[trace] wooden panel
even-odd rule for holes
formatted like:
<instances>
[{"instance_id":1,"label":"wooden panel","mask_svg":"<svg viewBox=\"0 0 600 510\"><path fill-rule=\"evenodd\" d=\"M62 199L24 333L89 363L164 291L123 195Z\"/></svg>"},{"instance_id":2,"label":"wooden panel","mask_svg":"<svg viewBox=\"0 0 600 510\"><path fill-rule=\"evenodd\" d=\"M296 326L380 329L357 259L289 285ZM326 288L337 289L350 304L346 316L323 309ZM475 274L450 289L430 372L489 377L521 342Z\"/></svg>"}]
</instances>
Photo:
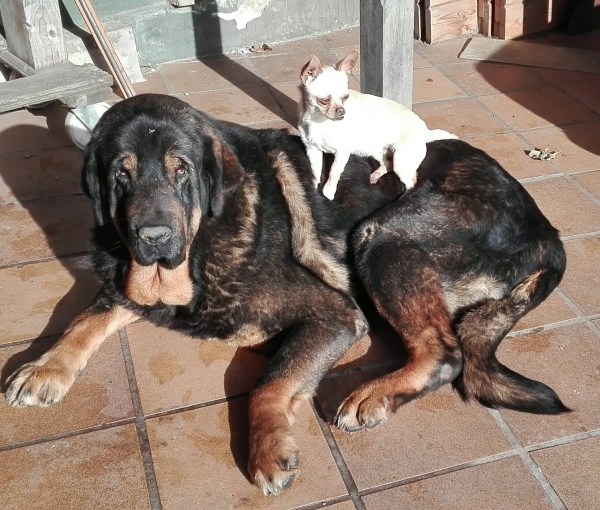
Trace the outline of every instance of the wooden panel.
<instances>
[{"instance_id":1,"label":"wooden panel","mask_svg":"<svg viewBox=\"0 0 600 510\"><path fill-rule=\"evenodd\" d=\"M498 23L498 31L495 35L502 39L513 39L522 36L542 32L556 28L566 22L569 0L494 0L497 5L496 14L496 19Z\"/></svg>"},{"instance_id":2,"label":"wooden panel","mask_svg":"<svg viewBox=\"0 0 600 510\"><path fill-rule=\"evenodd\" d=\"M382 0L360 0L360 38L361 88L362 92L385 97L393 100L407 107L412 109L413 62L414 2L389 0L382 5Z\"/></svg>"},{"instance_id":3,"label":"wooden panel","mask_svg":"<svg viewBox=\"0 0 600 510\"><path fill-rule=\"evenodd\" d=\"M452 0L448 1L436 0L425 0L425 28L426 32L425 37L426 42L431 43L466 35L478 33L478 17L477 12L478 0Z\"/></svg>"},{"instance_id":4,"label":"wooden panel","mask_svg":"<svg viewBox=\"0 0 600 510\"><path fill-rule=\"evenodd\" d=\"M479 32L483 35L488 37L492 36L493 30L493 0L478 0L478 22Z\"/></svg>"},{"instance_id":5,"label":"wooden panel","mask_svg":"<svg viewBox=\"0 0 600 510\"><path fill-rule=\"evenodd\" d=\"M528 42L506 41L483 38L473 38L464 49L460 55L461 59L506 63L536 67L593 73L600 74L600 52L594 51L545 45Z\"/></svg>"},{"instance_id":6,"label":"wooden panel","mask_svg":"<svg viewBox=\"0 0 600 510\"><path fill-rule=\"evenodd\" d=\"M33 68L38 69L65 62L67 57L63 36L63 32L58 0L0 0L0 9L6 36L8 50Z\"/></svg>"},{"instance_id":7,"label":"wooden panel","mask_svg":"<svg viewBox=\"0 0 600 510\"><path fill-rule=\"evenodd\" d=\"M94 103L108 99L112 93L111 86L113 81L111 75L99 69L92 65L78 66L68 63L64 63L40 70L36 74L0 84L0 112L8 111L26 106L60 98L72 98L71 101L79 102L79 104L69 104L69 106L83 106L93 99Z\"/></svg>"}]
</instances>

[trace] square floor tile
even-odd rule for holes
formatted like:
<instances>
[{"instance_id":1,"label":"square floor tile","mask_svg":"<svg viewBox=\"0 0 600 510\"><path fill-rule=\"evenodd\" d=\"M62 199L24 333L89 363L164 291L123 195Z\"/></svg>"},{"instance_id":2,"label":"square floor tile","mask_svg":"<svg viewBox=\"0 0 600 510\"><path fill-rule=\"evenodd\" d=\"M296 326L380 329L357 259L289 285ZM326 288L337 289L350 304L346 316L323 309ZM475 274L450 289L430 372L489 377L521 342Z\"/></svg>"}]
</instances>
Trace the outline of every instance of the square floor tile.
<instances>
[{"instance_id":1,"label":"square floor tile","mask_svg":"<svg viewBox=\"0 0 600 510\"><path fill-rule=\"evenodd\" d=\"M430 67L430 65L422 56L415 52L413 54L413 68L416 69Z\"/></svg>"},{"instance_id":2,"label":"square floor tile","mask_svg":"<svg viewBox=\"0 0 600 510\"><path fill-rule=\"evenodd\" d=\"M562 176L550 179L525 183L524 186L536 202L538 206L554 227L560 231L561 236L565 236L590 232L600 231L600 207L579 189Z\"/></svg>"},{"instance_id":3,"label":"square floor tile","mask_svg":"<svg viewBox=\"0 0 600 510\"><path fill-rule=\"evenodd\" d=\"M266 81L271 84L291 82L296 83L300 83L300 74L303 66L309 61L311 54L306 54L267 55L259 58L252 58L251 63L257 70L260 76ZM337 61L324 51L315 53L322 65L334 65Z\"/></svg>"},{"instance_id":4,"label":"square floor tile","mask_svg":"<svg viewBox=\"0 0 600 510\"><path fill-rule=\"evenodd\" d=\"M518 510L550 510L554 508L537 482L518 457L513 457L438 476L362 497L367 510L388 510L394 508L409 508L413 510L430 510L434 509L453 510L478 510L487 509Z\"/></svg>"},{"instance_id":5,"label":"square floor tile","mask_svg":"<svg viewBox=\"0 0 600 510\"><path fill-rule=\"evenodd\" d=\"M0 266L86 251L90 244L93 221L89 199L82 195L77 195L31 201L24 204L8 204L0 207L0 235L3 241L0 245Z\"/></svg>"},{"instance_id":6,"label":"square floor tile","mask_svg":"<svg viewBox=\"0 0 600 510\"><path fill-rule=\"evenodd\" d=\"M414 47L416 52L417 52L435 65L444 65L467 62L466 60L458 58L462 51L467 45L470 39L455 39L438 43L430 44L416 41Z\"/></svg>"},{"instance_id":7,"label":"square floor tile","mask_svg":"<svg viewBox=\"0 0 600 510\"><path fill-rule=\"evenodd\" d=\"M260 491L247 480L246 469L248 458L247 404L245 399L236 399L230 402L148 420L147 424L155 470L162 504L164 510L188 508L210 509L253 508L286 509L339 497L347 494L344 484L316 419L307 401L301 404L293 430L301 450L300 473L291 487L276 498L265 498Z\"/></svg>"},{"instance_id":8,"label":"square floor tile","mask_svg":"<svg viewBox=\"0 0 600 510\"><path fill-rule=\"evenodd\" d=\"M600 113L600 77L596 76L595 78L587 81L565 85L561 88L565 91L577 99L597 113Z\"/></svg>"},{"instance_id":9,"label":"square floor tile","mask_svg":"<svg viewBox=\"0 0 600 510\"><path fill-rule=\"evenodd\" d=\"M448 65L441 67L441 71L447 76L452 79L470 95L476 95L540 87L546 85L545 81L537 75L529 67L489 62L475 62L463 60L461 64Z\"/></svg>"},{"instance_id":10,"label":"square floor tile","mask_svg":"<svg viewBox=\"0 0 600 510\"><path fill-rule=\"evenodd\" d=\"M592 509L598 507L598 485L597 481L600 477L600 465L597 460L600 456L600 438L596 437L589 439L532 452L531 455L568 509Z\"/></svg>"},{"instance_id":11,"label":"square floor tile","mask_svg":"<svg viewBox=\"0 0 600 510\"><path fill-rule=\"evenodd\" d=\"M337 444L360 490L412 477L511 450L510 445L486 409L476 404L470 405L463 403L458 396L450 387L446 386L424 397L403 406L385 422L373 429L350 434L332 427ZM338 404L362 381L369 380L374 374L368 371L324 380L318 392L318 398L328 419L332 419Z\"/></svg>"},{"instance_id":12,"label":"square floor tile","mask_svg":"<svg viewBox=\"0 0 600 510\"><path fill-rule=\"evenodd\" d=\"M214 117L219 120L236 123L245 123L279 119L286 119L285 115L265 87L253 87L242 89L233 89L199 93L177 96L192 106Z\"/></svg>"},{"instance_id":13,"label":"square floor tile","mask_svg":"<svg viewBox=\"0 0 600 510\"><path fill-rule=\"evenodd\" d=\"M532 311L526 315L517 323L513 329L515 331L540 327L545 325L557 323L578 317L555 291L540 305Z\"/></svg>"},{"instance_id":14,"label":"square floor tile","mask_svg":"<svg viewBox=\"0 0 600 510\"><path fill-rule=\"evenodd\" d=\"M297 84L281 84L267 87L270 92L281 106L289 118L291 120L297 123L298 115L298 106L301 98L301 94L299 88L299 83Z\"/></svg>"},{"instance_id":15,"label":"square floor tile","mask_svg":"<svg viewBox=\"0 0 600 510\"><path fill-rule=\"evenodd\" d=\"M359 27L353 27L353 28L332 32L326 35L316 38L327 48L332 49L351 46L358 48L360 41L360 31Z\"/></svg>"},{"instance_id":16,"label":"square floor tile","mask_svg":"<svg viewBox=\"0 0 600 510\"><path fill-rule=\"evenodd\" d=\"M585 238L565 241L565 248L567 255L567 269L562 281L560 287L575 304L587 315L592 315L600 313L600 269L600 237Z\"/></svg>"},{"instance_id":17,"label":"square floor tile","mask_svg":"<svg viewBox=\"0 0 600 510\"><path fill-rule=\"evenodd\" d=\"M580 183L589 191L593 194L600 199L600 171L595 171L597 172L593 172L578 174L573 177Z\"/></svg>"},{"instance_id":18,"label":"square floor tile","mask_svg":"<svg viewBox=\"0 0 600 510\"><path fill-rule=\"evenodd\" d=\"M589 73L573 71L552 69L535 68L535 72L550 84L561 86L576 83L588 81L595 75Z\"/></svg>"},{"instance_id":19,"label":"square floor tile","mask_svg":"<svg viewBox=\"0 0 600 510\"><path fill-rule=\"evenodd\" d=\"M500 411L519 439L527 446L600 428L600 367L598 363L600 356L600 339L594 335L586 324L579 324L558 329L505 339L498 350L498 360L511 369L527 377L541 382L554 389L565 405L574 411L560 415L536 415L506 410Z\"/></svg>"},{"instance_id":20,"label":"square floor tile","mask_svg":"<svg viewBox=\"0 0 600 510\"><path fill-rule=\"evenodd\" d=\"M147 322L139 322L126 327L144 415L233 396L250 391L266 367L268 360L265 356L247 349L231 347L222 342L194 339L181 333L157 327Z\"/></svg>"},{"instance_id":21,"label":"square floor tile","mask_svg":"<svg viewBox=\"0 0 600 510\"><path fill-rule=\"evenodd\" d=\"M504 127L494 119L494 116L486 111L480 106L471 100L459 98L460 99L445 100L426 103L421 103L414 105L413 110L418 115L425 121L430 129L444 129L453 133L460 137L473 136L498 133L506 131Z\"/></svg>"},{"instance_id":22,"label":"square floor tile","mask_svg":"<svg viewBox=\"0 0 600 510\"><path fill-rule=\"evenodd\" d=\"M47 148L69 146L73 144L65 132L65 119L69 110L60 107L56 102L49 106L38 110L19 110L0 115L0 154L24 151L37 150Z\"/></svg>"},{"instance_id":23,"label":"square floor tile","mask_svg":"<svg viewBox=\"0 0 600 510\"><path fill-rule=\"evenodd\" d=\"M498 134L466 139L466 141L472 145L484 151L499 162L503 168L509 172L514 178L521 179L556 173L559 171L551 164L544 161L537 161L528 157L527 152L532 148L514 133L502 133Z\"/></svg>"},{"instance_id":24,"label":"square floor tile","mask_svg":"<svg viewBox=\"0 0 600 510\"><path fill-rule=\"evenodd\" d=\"M0 204L29 201L33 199L81 193L80 177L83 164L83 152L75 146L61 148L41 150L36 149L25 153L0 155Z\"/></svg>"},{"instance_id":25,"label":"square floor tile","mask_svg":"<svg viewBox=\"0 0 600 510\"><path fill-rule=\"evenodd\" d=\"M467 95L462 91L439 71L433 68L423 68L421 69L415 69L413 73L413 102L416 103L460 97Z\"/></svg>"},{"instance_id":26,"label":"square floor tile","mask_svg":"<svg viewBox=\"0 0 600 510\"><path fill-rule=\"evenodd\" d=\"M91 358L89 364L61 403L45 408L36 407L16 408L9 406L4 398L0 396L0 446L9 445L111 423L134 416L129 386L119 339L116 334L107 339ZM2 367L2 382L18 368L25 363L39 358L57 339L35 341L33 344L0 347L0 367Z\"/></svg>"},{"instance_id":27,"label":"square floor tile","mask_svg":"<svg viewBox=\"0 0 600 510\"><path fill-rule=\"evenodd\" d=\"M523 132L523 136L537 148L543 149L549 146L552 151L561 151L552 162L563 172L574 173L600 169L600 146L598 142L600 138L600 122L593 121L584 123L559 127L553 127Z\"/></svg>"},{"instance_id":28,"label":"square floor tile","mask_svg":"<svg viewBox=\"0 0 600 510\"><path fill-rule=\"evenodd\" d=\"M524 90L481 96L478 100L514 129L519 130L581 122L598 118L595 114L585 106L573 99L558 88L550 87Z\"/></svg>"},{"instance_id":29,"label":"square floor tile","mask_svg":"<svg viewBox=\"0 0 600 510\"><path fill-rule=\"evenodd\" d=\"M184 93L233 88L238 88L261 85L262 81L256 74L248 62L244 59L230 59L224 56L215 58L209 58L187 62L168 64L162 66L163 73L174 93Z\"/></svg>"},{"instance_id":30,"label":"square floor tile","mask_svg":"<svg viewBox=\"0 0 600 510\"><path fill-rule=\"evenodd\" d=\"M0 309L0 344L46 336L63 332L67 325L92 302L98 291L98 283L86 257L78 257L54 261L16 266L0 270L0 302L4 304Z\"/></svg>"},{"instance_id":31,"label":"square floor tile","mask_svg":"<svg viewBox=\"0 0 600 510\"><path fill-rule=\"evenodd\" d=\"M0 463L4 468L0 473L0 482L2 486L2 507L6 510L107 509L120 508L130 510L146 509L150 507L135 425L127 425L7 451L0 452Z\"/></svg>"},{"instance_id":32,"label":"square floor tile","mask_svg":"<svg viewBox=\"0 0 600 510\"><path fill-rule=\"evenodd\" d=\"M160 71L156 71L151 73L146 73L143 75L146 80L147 81L134 84L134 87L136 94L150 93L163 94L169 94L169 90L164 80L162 75Z\"/></svg>"}]
</instances>

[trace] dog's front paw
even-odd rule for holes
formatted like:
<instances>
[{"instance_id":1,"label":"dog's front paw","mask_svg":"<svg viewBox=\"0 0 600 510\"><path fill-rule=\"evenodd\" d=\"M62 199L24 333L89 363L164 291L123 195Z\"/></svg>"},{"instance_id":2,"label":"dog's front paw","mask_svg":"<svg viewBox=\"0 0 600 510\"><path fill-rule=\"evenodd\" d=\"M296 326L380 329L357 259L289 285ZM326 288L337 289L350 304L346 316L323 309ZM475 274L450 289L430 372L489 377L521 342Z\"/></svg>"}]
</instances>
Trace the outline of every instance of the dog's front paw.
<instances>
[{"instance_id":1,"label":"dog's front paw","mask_svg":"<svg viewBox=\"0 0 600 510\"><path fill-rule=\"evenodd\" d=\"M276 427L271 430L263 430L251 434L250 441L250 457L248 469L251 480L260 488L264 495L276 495L289 487L293 482L298 474L299 458L299 449L291 432L287 427Z\"/></svg>"},{"instance_id":2,"label":"dog's front paw","mask_svg":"<svg viewBox=\"0 0 600 510\"><path fill-rule=\"evenodd\" d=\"M49 356L43 356L38 360L24 365L15 372L8 380L9 384L6 394L6 398L9 404L16 407L37 406L47 407L62 400L72 385L77 375L77 370L74 370L60 360Z\"/></svg>"},{"instance_id":3,"label":"dog's front paw","mask_svg":"<svg viewBox=\"0 0 600 510\"><path fill-rule=\"evenodd\" d=\"M387 396L380 397L364 392L359 389L350 395L340 406L334 420L335 425L340 429L349 432L354 432L366 428L372 428L376 426L386 419L390 405L390 401Z\"/></svg>"}]
</instances>

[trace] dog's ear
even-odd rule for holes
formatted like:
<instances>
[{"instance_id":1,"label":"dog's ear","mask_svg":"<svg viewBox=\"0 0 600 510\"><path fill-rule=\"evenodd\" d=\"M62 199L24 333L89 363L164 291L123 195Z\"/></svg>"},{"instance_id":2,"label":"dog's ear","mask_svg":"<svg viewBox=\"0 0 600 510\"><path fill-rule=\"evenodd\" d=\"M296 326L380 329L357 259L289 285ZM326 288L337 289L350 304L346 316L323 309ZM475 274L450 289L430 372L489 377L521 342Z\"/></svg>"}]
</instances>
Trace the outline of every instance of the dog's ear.
<instances>
[{"instance_id":1,"label":"dog's ear","mask_svg":"<svg viewBox=\"0 0 600 510\"><path fill-rule=\"evenodd\" d=\"M222 213L226 196L235 190L241 183L244 175L244 171L237 157L227 142L220 137L217 132L214 132L209 141L204 160L204 166L210 178L210 198L209 200L210 210L213 217L219 217Z\"/></svg>"},{"instance_id":2,"label":"dog's ear","mask_svg":"<svg viewBox=\"0 0 600 510\"><path fill-rule=\"evenodd\" d=\"M335 69L339 71L343 71L348 77L352 73L358 61L358 50L353 50L345 57L339 62L335 65Z\"/></svg>"},{"instance_id":3,"label":"dog's ear","mask_svg":"<svg viewBox=\"0 0 600 510\"><path fill-rule=\"evenodd\" d=\"M308 81L309 77L315 78L323 72L322 67L320 61L317 56L313 54L310 59L303 67L301 71L300 77L303 84L304 84Z\"/></svg>"},{"instance_id":4,"label":"dog's ear","mask_svg":"<svg viewBox=\"0 0 600 510\"><path fill-rule=\"evenodd\" d=\"M100 172L99 163L96 156L96 148L94 143L90 142L86 147L84 155L84 160L81 181L81 186L83 191L90 199L92 203L92 210L94 221L96 226L104 226L108 220L108 216L106 213L105 194L101 188L99 173Z\"/></svg>"}]
</instances>

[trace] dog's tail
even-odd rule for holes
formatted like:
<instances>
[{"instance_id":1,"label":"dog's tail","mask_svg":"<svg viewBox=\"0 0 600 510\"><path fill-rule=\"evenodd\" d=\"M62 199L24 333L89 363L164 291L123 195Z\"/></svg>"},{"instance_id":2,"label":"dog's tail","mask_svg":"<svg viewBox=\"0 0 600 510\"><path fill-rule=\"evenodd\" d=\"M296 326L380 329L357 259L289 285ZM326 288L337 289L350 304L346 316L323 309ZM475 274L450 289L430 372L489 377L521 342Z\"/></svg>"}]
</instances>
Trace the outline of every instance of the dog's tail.
<instances>
[{"instance_id":1,"label":"dog's tail","mask_svg":"<svg viewBox=\"0 0 600 510\"><path fill-rule=\"evenodd\" d=\"M498 361L495 354L497 347L519 319L545 299L560 282L564 269L557 268L540 270L530 275L507 296L500 300L488 300L466 314L457 326L457 333L462 346L463 356L463 371L453 384L463 400L475 399L485 406L493 408L502 407L519 411L540 414L557 414L570 411L551 388L540 382L529 379L509 369Z\"/></svg>"},{"instance_id":2,"label":"dog's tail","mask_svg":"<svg viewBox=\"0 0 600 510\"><path fill-rule=\"evenodd\" d=\"M429 130L427 140L427 142L431 142L439 140L458 139L458 136L455 135L444 130L438 129Z\"/></svg>"}]
</instances>

